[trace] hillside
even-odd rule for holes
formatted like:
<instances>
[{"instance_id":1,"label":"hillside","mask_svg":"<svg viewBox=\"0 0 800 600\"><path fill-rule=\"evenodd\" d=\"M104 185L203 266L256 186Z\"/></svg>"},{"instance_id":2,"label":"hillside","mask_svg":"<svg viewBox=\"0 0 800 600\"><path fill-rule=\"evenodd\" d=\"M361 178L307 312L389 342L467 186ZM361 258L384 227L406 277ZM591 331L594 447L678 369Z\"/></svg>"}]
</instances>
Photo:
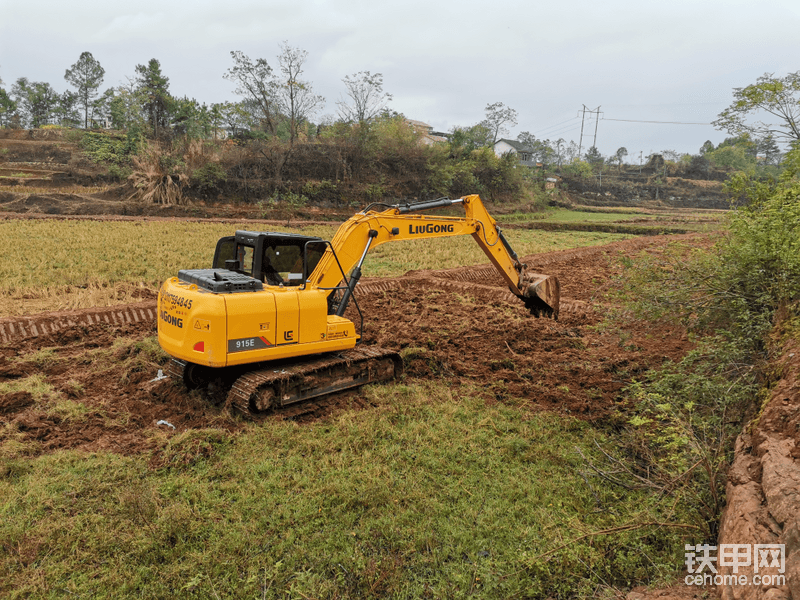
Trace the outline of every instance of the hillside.
<instances>
[{"instance_id":1,"label":"hillside","mask_svg":"<svg viewBox=\"0 0 800 600\"><path fill-rule=\"evenodd\" d=\"M128 171L92 161L80 144L80 132L64 130L6 130L0 130L0 212L81 215L190 216L194 217L342 219L352 213L352 208L376 200L400 200L436 195L419 187L420 165L400 164L392 166L390 175L366 171L357 179L333 181L320 171L319 158L302 158L303 152L296 151L287 172L290 176L276 184L267 154L244 149L230 142L219 145L213 158L206 156L204 166L215 165L210 171L215 177L190 177L183 192L188 203L184 206L166 206L136 201L133 197L136 189L127 178ZM624 166L609 173L579 177L565 174L556 185L558 201L582 205L724 209L730 206L722 191L722 182L726 176L723 171L699 172L662 164L641 166ZM514 201L508 193L483 194L496 205ZM303 160L310 160L314 168L303 168ZM466 186L462 193L475 192Z\"/></svg>"}]
</instances>

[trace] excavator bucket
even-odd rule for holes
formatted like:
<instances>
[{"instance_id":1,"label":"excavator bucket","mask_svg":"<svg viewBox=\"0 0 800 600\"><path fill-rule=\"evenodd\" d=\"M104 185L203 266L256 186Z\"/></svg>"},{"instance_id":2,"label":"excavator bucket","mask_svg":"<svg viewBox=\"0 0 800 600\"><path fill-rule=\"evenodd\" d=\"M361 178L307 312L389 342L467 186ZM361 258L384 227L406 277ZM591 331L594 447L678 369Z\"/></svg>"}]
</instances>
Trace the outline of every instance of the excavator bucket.
<instances>
[{"instance_id":1,"label":"excavator bucket","mask_svg":"<svg viewBox=\"0 0 800 600\"><path fill-rule=\"evenodd\" d=\"M522 298L526 306L535 317L543 316L558 320L560 300L560 285L557 277L537 273L525 272L521 281Z\"/></svg>"}]
</instances>

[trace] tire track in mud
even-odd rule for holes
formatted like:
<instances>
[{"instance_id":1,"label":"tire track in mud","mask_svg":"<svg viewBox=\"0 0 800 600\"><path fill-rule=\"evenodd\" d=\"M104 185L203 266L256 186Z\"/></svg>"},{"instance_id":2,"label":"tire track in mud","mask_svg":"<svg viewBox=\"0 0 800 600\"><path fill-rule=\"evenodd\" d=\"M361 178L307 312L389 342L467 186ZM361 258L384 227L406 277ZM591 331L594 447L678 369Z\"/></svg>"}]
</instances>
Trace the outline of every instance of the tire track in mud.
<instances>
[{"instance_id":1,"label":"tire track in mud","mask_svg":"<svg viewBox=\"0 0 800 600\"><path fill-rule=\"evenodd\" d=\"M155 323L156 313L156 303L152 301L146 301L141 303L100 308L83 309L74 311L64 311L29 317L12 317L0 319L0 344L8 344L31 337L50 336L72 328L84 328L99 324L114 326Z\"/></svg>"}]
</instances>

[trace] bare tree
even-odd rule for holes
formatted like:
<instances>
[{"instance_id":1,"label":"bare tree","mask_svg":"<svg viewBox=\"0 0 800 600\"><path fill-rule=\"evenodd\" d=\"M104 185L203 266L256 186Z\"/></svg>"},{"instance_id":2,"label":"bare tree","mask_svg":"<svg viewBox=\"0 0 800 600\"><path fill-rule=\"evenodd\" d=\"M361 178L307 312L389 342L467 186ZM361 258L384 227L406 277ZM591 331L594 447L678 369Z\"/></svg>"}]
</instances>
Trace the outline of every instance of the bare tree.
<instances>
[{"instance_id":1,"label":"bare tree","mask_svg":"<svg viewBox=\"0 0 800 600\"><path fill-rule=\"evenodd\" d=\"M282 76L279 86L279 96L283 110L290 120L290 144L293 144L298 135L298 127L319 109L324 103L324 97L313 94L312 87L310 83L300 79L308 53L304 50L290 47L287 42L282 42L281 47L281 53L278 59Z\"/></svg>"},{"instance_id":2,"label":"bare tree","mask_svg":"<svg viewBox=\"0 0 800 600\"><path fill-rule=\"evenodd\" d=\"M486 117L482 123L485 126L492 132L492 146L496 142L500 134L507 134L509 130L505 127L508 123L512 126L517 125L517 111L509 107L506 107L501 101L493 104L488 104L485 109L486 113Z\"/></svg>"},{"instance_id":3,"label":"bare tree","mask_svg":"<svg viewBox=\"0 0 800 600\"><path fill-rule=\"evenodd\" d=\"M383 75L379 73L372 74L368 71L363 71L347 76L343 79L349 101L337 101L339 116L346 122L364 123L369 121L381 113L392 98L392 95L383 91Z\"/></svg>"},{"instance_id":4,"label":"bare tree","mask_svg":"<svg viewBox=\"0 0 800 600\"><path fill-rule=\"evenodd\" d=\"M276 135L276 117L279 104L278 91L278 84L273 73L273 69L268 64L266 59L260 58L253 61L241 51L230 51L235 64L222 76L226 79L233 82L237 85L235 93L244 97L258 106L265 129L272 135Z\"/></svg>"}]
</instances>

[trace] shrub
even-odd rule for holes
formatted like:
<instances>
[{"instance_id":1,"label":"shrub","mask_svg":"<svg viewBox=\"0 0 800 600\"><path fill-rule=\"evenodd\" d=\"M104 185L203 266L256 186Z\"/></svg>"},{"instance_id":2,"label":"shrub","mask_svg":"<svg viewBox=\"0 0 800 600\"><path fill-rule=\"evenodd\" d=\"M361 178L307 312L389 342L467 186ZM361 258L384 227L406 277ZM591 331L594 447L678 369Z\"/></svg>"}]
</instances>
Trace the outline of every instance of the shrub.
<instances>
[{"instance_id":1,"label":"shrub","mask_svg":"<svg viewBox=\"0 0 800 600\"><path fill-rule=\"evenodd\" d=\"M100 163L114 164L118 165L128 161L131 154L135 152L136 145L131 143L129 138L117 135L94 132L85 132L81 137L79 142L85 153L92 161Z\"/></svg>"},{"instance_id":2,"label":"shrub","mask_svg":"<svg viewBox=\"0 0 800 600\"><path fill-rule=\"evenodd\" d=\"M205 165L193 171L191 177L191 182L202 190L212 189L221 183L227 181L227 173L223 167L217 162L210 162Z\"/></svg>"},{"instance_id":3,"label":"shrub","mask_svg":"<svg viewBox=\"0 0 800 600\"><path fill-rule=\"evenodd\" d=\"M724 476L736 437L745 422L759 411L759 392L768 358L767 338L781 312L792 314L800 297L800 154L797 150L789 154L780 181L772 184L755 181L743 174L734 179L728 189L750 199L750 204L731 213L729 231L711 251L690 251L676 247L659 257L628 261L621 279L624 296L636 299L627 305L636 316L654 319L671 317L680 320L698 340L698 348L680 362L668 364L628 388L633 402L627 421L631 436L627 450L631 458L629 471L640 484L645 481L661 494L668 493L689 501L709 539L714 537L724 489Z\"/></svg>"}]
</instances>

